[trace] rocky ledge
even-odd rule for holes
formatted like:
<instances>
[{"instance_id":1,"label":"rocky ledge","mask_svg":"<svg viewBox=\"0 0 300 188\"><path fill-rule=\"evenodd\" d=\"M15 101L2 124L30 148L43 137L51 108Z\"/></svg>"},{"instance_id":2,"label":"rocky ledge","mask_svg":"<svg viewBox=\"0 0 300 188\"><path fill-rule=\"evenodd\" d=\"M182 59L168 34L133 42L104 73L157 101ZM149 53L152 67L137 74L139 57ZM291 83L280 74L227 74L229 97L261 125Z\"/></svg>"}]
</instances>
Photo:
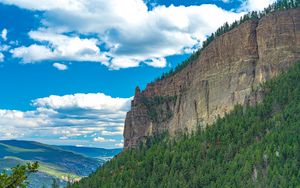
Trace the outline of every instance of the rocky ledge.
<instances>
[{"instance_id":1,"label":"rocky ledge","mask_svg":"<svg viewBox=\"0 0 300 188\"><path fill-rule=\"evenodd\" d=\"M147 137L167 131L172 135L182 131L192 131L198 126L205 126L210 124L215 121L218 116L222 117L227 112L231 111L236 104L249 105L259 103L263 96L263 92L258 89L260 84L287 70L291 64L300 59L300 8L272 13L267 15L258 21L252 20L245 23L215 39L211 44L204 49L198 59L191 63L181 71L170 77L147 85L146 89L141 92L139 88L136 89L135 96L132 102L131 109L127 114L125 122L124 139L125 148L134 147L147 138Z\"/></svg>"}]
</instances>

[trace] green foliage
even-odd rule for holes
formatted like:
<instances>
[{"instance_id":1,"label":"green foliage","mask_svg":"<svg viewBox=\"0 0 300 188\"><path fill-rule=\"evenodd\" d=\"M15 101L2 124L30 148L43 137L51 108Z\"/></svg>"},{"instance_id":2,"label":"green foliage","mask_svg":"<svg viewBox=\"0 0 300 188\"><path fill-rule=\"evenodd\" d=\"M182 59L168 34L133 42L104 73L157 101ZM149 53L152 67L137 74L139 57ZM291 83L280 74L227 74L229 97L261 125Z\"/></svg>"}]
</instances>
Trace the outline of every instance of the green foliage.
<instances>
[{"instance_id":1,"label":"green foliage","mask_svg":"<svg viewBox=\"0 0 300 188\"><path fill-rule=\"evenodd\" d=\"M5 172L2 172L0 175L0 187L3 188L15 188L20 187L25 188L28 184L27 179L29 174L37 172L37 170L39 166L38 162L33 162L35 163L28 163L25 165L16 165L18 166L11 168L12 172L9 174Z\"/></svg>"},{"instance_id":2,"label":"green foliage","mask_svg":"<svg viewBox=\"0 0 300 188\"><path fill-rule=\"evenodd\" d=\"M165 121L166 120L170 119L173 115L172 111L169 109L171 104L175 104L176 102L177 96L156 96L151 98L143 96L142 97L140 100L142 105L145 105L148 110L148 114L153 122ZM165 108L166 108L166 110L162 109ZM166 114L164 113L167 112Z\"/></svg>"},{"instance_id":3,"label":"green foliage","mask_svg":"<svg viewBox=\"0 0 300 188\"><path fill-rule=\"evenodd\" d=\"M57 179L53 179L52 181L51 188L59 188L59 184Z\"/></svg>"},{"instance_id":4,"label":"green foliage","mask_svg":"<svg viewBox=\"0 0 300 188\"><path fill-rule=\"evenodd\" d=\"M182 63L178 65L177 65L175 69L171 69L168 73L163 73L161 77L156 79L155 81L163 80L164 79L174 75L178 72L179 72L190 64L194 62L201 54L204 49L216 38L246 22L246 21L253 20L258 20L270 13L279 10L285 10L299 7L300 5L300 0L278 0L277 2L264 9L263 11L259 12L256 11L250 12L242 17L241 17L239 21L236 21L229 25L227 22L222 26L218 28L216 32L211 34L207 39L203 42L202 47L195 52L186 60Z\"/></svg>"},{"instance_id":5,"label":"green foliage","mask_svg":"<svg viewBox=\"0 0 300 188\"><path fill-rule=\"evenodd\" d=\"M99 169L88 177L73 185L76 188L107 188L122 187L126 188L141 187L145 188L168 187L172 188L205 187L296 187L300 185L300 175L299 170L300 162L300 62L288 72L271 81L267 82L263 87L267 93L262 103L253 107L244 108L237 105L234 110L223 118L219 118L215 123L204 131L200 128L191 134L184 134L177 138L171 138L167 135L154 138L144 145L137 149L130 149L125 151Z\"/></svg>"}]
</instances>

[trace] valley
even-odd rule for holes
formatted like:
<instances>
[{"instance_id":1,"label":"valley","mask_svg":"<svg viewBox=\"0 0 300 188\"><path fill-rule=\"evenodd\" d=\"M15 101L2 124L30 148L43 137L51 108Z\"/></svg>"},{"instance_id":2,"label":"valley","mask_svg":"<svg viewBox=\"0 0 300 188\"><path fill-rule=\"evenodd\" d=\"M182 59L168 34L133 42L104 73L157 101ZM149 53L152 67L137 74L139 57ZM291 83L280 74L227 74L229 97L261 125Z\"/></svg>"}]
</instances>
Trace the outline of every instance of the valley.
<instances>
[{"instance_id":1,"label":"valley","mask_svg":"<svg viewBox=\"0 0 300 188\"><path fill-rule=\"evenodd\" d=\"M29 178L29 188L42 188L41 181L46 187L51 185L53 178L58 180L62 186L65 186L67 181L79 181L82 177L87 176L105 163L106 161L119 153L122 149L116 149L86 148L78 148L74 146L53 146L31 141L5 140L0 142L0 170L6 170L9 172L12 167L25 164L28 162L38 161L40 165L38 172L30 175Z\"/></svg>"}]
</instances>

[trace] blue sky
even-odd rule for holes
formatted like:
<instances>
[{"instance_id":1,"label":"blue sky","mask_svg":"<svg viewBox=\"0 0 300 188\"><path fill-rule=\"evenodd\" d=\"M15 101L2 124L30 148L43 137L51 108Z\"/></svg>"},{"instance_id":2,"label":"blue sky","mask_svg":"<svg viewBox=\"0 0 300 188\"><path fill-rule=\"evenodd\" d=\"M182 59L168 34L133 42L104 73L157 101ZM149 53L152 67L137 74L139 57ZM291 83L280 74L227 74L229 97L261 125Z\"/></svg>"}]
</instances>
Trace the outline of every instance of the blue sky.
<instances>
[{"instance_id":1,"label":"blue sky","mask_svg":"<svg viewBox=\"0 0 300 188\"><path fill-rule=\"evenodd\" d=\"M150 0L109 0L43 0L39 1L29 0L0 0L0 139L17 139L34 140L50 144L71 145L78 145L113 148L122 146L123 142L122 134L126 112L130 109L130 103L136 86L143 88L150 82L186 59L191 53L201 46L203 40L225 22L232 22L248 11L255 10L261 10L275 0Z\"/></svg>"}]
</instances>

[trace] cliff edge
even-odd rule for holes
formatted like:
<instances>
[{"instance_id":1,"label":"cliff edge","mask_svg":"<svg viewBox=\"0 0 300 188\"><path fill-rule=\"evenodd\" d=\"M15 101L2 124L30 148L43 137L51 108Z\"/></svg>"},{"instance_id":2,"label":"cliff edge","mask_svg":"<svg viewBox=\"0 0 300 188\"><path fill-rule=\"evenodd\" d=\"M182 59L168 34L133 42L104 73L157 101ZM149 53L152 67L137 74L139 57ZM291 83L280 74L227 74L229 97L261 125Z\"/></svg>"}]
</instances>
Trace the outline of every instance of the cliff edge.
<instances>
[{"instance_id":1,"label":"cliff edge","mask_svg":"<svg viewBox=\"0 0 300 188\"><path fill-rule=\"evenodd\" d=\"M263 96L263 92L258 89L260 84L287 70L291 64L300 59L300 8L271 13L258 20L247 21L236 28L218 37L213 41L202 51L200 56L181 71L170 77L147 85L146 89L142 92L138 87L131 105L131 109L127 114L125 122L124 137L124 144L125 148L135 147L147 137L167 131L172 135L182 131L192 131L198 126L204 127L212 123L219 117L232 110L236 104L248 105L252 105L260 102Z\"/></svg>"}]
</instances>

